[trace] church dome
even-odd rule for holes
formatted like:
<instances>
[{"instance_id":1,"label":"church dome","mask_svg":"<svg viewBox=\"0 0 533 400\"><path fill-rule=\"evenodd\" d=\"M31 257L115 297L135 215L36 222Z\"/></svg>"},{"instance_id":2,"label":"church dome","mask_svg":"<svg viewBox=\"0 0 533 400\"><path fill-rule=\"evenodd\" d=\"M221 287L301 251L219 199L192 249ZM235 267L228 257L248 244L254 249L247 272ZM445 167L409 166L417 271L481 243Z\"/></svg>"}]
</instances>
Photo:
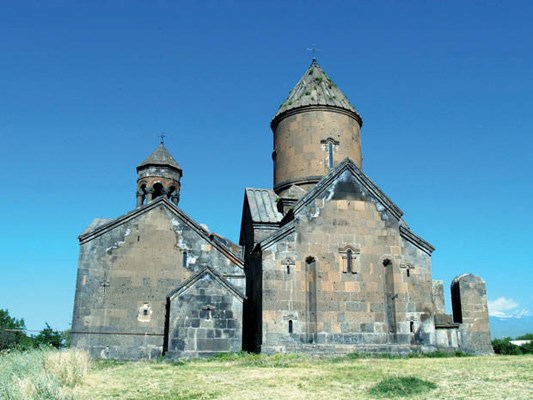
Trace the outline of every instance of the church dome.
<instances>
[{"instance_id":1,"label":"church dome","mask_svg":"<svg viewBox=\"0 0 533 400\"><path fill-rule=\"evenodd\" d=\"M272 121L272 126L282 118L284 114L304 108L309 108L319 106L326 106L353 113L362 127L362 119L355 108L343 93L320 66L314 58L311 65L290 92L286 100L282 103Z\"/></svg>"},{"instance_id":2,"label":"church dome","mask_svg":"<svg viewBox=\"0 0 533 400\"><path fill-rule=\"evenodd\" d=\"M288 97L278 110L271 123L271 127L274 135L274 147L272 155L274 166L274 190L282 200L291 194L290 189L294 184L305 192L319 181L345 158L350 158L358 167L362 169L362 160L360 131L362 124L361 116L343 93L313 58L312 63L291 91Z\"/></svg>"},{"instance_id":3,"label":"church dome","mask_svg":"<svg viewBox=\"0 0 533 400\"><path fill-rule=\"evenodd\" d=\"M163 143L160 143L159 147L153 152L142 162L137 166L137 170L138 170L144 167L151 166L166 166L174 168L181 171L181 168L176 161L168 151L165 147Z\"/></svg>"}]
</instances>

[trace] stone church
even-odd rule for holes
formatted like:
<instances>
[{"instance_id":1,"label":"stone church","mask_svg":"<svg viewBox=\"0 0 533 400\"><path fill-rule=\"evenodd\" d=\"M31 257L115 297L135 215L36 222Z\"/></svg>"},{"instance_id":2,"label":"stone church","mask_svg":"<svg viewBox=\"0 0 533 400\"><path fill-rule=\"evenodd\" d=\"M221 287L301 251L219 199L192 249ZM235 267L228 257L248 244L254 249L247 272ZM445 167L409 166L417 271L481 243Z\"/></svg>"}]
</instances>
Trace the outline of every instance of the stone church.
<instances>
[{"instance_id":1,"label":"stone church","mask_svg":"<svg viewBox=\"0 0 533 400\"><path fill-rule=\"evenodd\" d=\"M481 278L468 274L457 276L451 285L453 315L445 314L443 281L433 281L431 271L432 246L409 228L400 209L362 170L361 133L362 117L314 59L272 119L274 178L274 188L249 188L245 189L239 244L235 244L198 224L179 207L182 169L162 143L137 168L136 208L114 220L95 219L79 237L80 251L72 329L72 345L88 350L95 358L135 359L191 357L243 350L262 353L307 352L318 354L343 354L353 352L379 352L404 353L416 351L455 350L481 354L491 352L485 283Z\"/></svg>"}]
</instances>

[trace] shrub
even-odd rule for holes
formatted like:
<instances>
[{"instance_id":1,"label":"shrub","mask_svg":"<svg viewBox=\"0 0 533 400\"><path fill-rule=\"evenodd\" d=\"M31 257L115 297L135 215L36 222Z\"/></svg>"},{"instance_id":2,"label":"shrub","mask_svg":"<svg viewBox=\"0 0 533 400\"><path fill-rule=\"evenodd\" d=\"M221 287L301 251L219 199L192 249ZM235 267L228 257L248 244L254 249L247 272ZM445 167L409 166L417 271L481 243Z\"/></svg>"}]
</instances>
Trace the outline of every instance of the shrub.
<instances>
[{"instance_id":1,"label":"shrub","mask_svg":"<svg viewBox=\"0 0 533 400\"><path fill-rule=\"evenodd\" d=\"M14 348L25 349L33 347L32 339L25 334L23 330L25 330L25 324L23 319L17 319L10 316L8 310L0 309L0 351Z\"/></svg>"},{"instance_id":2,"label":"shrub","mask_svg":"<svg viewBox=\"0 0 533 400\"><path fill-rule=\"evenodd\" d=\"M533 333L527 333L527 334L516 337L516 340L533 340Z\"/></svg>"},{"instance_id":3,"label":"shrub","mask_svg":"<svg viewBox=\"0 0 533 400\"><path fill-rule=\"evenodd\" d=\"M530 343L526 343L520 346L519 346L523 354L533 354L533 341L528 342ZM528 340L530 339L525 339Z\"/></svg>"},{"instance_id":4,"label":"shrub","mask_svg":"<svg viewBox=\"0 0 533 400\"><path fill-rule=\"evenodd\" d=\"M503 355L518 355L522 354L520 347L512 343L511 342L511 338L507 337L502 339L496 339L492 340L492 345L495 353Z\"/></svg>"},{"instance_id":5,"label":"shrub","mask_svg":"<svg viewBox=\"0 0 533 400\"><path fill-rule=\"evenodd\" d=\"M369 391L370 394L377 397L405 397L422 394L423 394L438 387L434 383L410 376L404 377L396 377L384 379L372 387Z\"/></svg>"},{"instance_id":6,"label":"shrub","mask_svg":"<svg viewBox=\"0 0 533 400\"><path fill-rule=\"evenodd\" d=\"M57 349L62 348L64 342L61 332L55 331L50 327L48 323L45 323L45 328L36 335L33 339L36 346L53 347Z\"/></svg>"}]
</instances>

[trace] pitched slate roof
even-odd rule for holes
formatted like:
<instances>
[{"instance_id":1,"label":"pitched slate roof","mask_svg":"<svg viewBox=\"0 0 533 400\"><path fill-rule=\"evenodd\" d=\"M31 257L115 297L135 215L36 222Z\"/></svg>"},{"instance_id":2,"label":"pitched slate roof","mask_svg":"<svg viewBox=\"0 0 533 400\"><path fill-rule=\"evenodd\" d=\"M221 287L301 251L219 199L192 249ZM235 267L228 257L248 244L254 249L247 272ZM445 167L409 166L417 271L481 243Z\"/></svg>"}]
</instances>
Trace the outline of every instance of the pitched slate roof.
<instances>
[{"instance_id":1,"label":"pitched slate roof","mask_svg":"<svg viewBox=\"0 0 533 400\"><path fill-rule=\"evenodd\" d=\"M248 203L252 220L255 223L278 223L282 220L283 216L277 209L277 202L278 198L274 191L269 189L262 189L246 188L245 193Z\"/></svg>"},{"instance_id":2,"label":"pitched slate roof","mask_svg":"<svg viewBox=\"0 0 533 400\"><path fill-rule=\"evenodd\" d=\"M291 91L288 97L280 107L274 117L274 121L279 116L287 111L303 107L312 106L330 106L346 110L354 113L360 118L356 110L343 93L328 76L314 58L313 62Z\"/></svg>"},{"instance_id":3,"label":"pitched slate roof","mask_svg":"<svg viewBox=\"0 0 533 400\"><path fill-rule=\"evenodd\" d=\"M155 151L151 153L149 157L147 158L137 166L137 170L138 169L145 166L152 165L166 166L170 166L176 169L181 170L181 168L176 161L168 151L162 142Z\"/></svg>"}]
</instances>

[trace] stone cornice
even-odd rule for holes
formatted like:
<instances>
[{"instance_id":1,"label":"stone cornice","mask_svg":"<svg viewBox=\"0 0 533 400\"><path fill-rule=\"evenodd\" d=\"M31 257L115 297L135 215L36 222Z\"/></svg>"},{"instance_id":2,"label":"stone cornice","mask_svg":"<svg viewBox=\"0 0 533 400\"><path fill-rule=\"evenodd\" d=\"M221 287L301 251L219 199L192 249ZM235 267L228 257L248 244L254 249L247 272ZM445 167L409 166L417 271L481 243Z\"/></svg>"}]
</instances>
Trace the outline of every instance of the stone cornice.
<instances>
[{"instance_id":1,"label":"stone cornice","mask_svg":"<svg viewBox=\"0 0 533 400\"><path fill-rule=\"evenodd\" d=\"M274 233L274 234L260 242L255 246L252 252L265 250L277 242L290 234L295 232L295 223L291 222L286 225Z\"/></svg>"},{"instance_id":2,"label":"stone cornice","mask_svg":"<svg viewBox=\"0 0 533 400\"><path fill-rule=\"evenodd\" d=\"M410 230L400 225L399 229L401 237L405 239L426 253L426 254L431 255L435 248L429 243L420 237L415 234Z\"/></svg>"},{"instance_id":3,"label":"stone cornice","mask_svg":"<svg viewBox=\"0 0 533 400\"><path fill-rule=\"evenodd\" d=\"M274 187L274 192L278 193L289 188L293 185L297 185L314 184L318 183L324 176L323 175L321 176L308 176L303 178L295 179L284 181L278 184Z\"/></svg>"},{"instance_id":4,"label":"stone cornice","mask_svg":"<svg viewBox=\"0 0 533 400\"><path fill-rule=\"evenodd\" d=\"M336 106L324 105L318 105L308 105L302 106L288 110L274 117L271 122L271 128L274 132L281 120L296 114L315 111L325 111L338 113L346 115L354 119L358 122L359 126L362 127L363 123L362 119L359 114L350 110Z\"/></svg>"}]
</instances>

